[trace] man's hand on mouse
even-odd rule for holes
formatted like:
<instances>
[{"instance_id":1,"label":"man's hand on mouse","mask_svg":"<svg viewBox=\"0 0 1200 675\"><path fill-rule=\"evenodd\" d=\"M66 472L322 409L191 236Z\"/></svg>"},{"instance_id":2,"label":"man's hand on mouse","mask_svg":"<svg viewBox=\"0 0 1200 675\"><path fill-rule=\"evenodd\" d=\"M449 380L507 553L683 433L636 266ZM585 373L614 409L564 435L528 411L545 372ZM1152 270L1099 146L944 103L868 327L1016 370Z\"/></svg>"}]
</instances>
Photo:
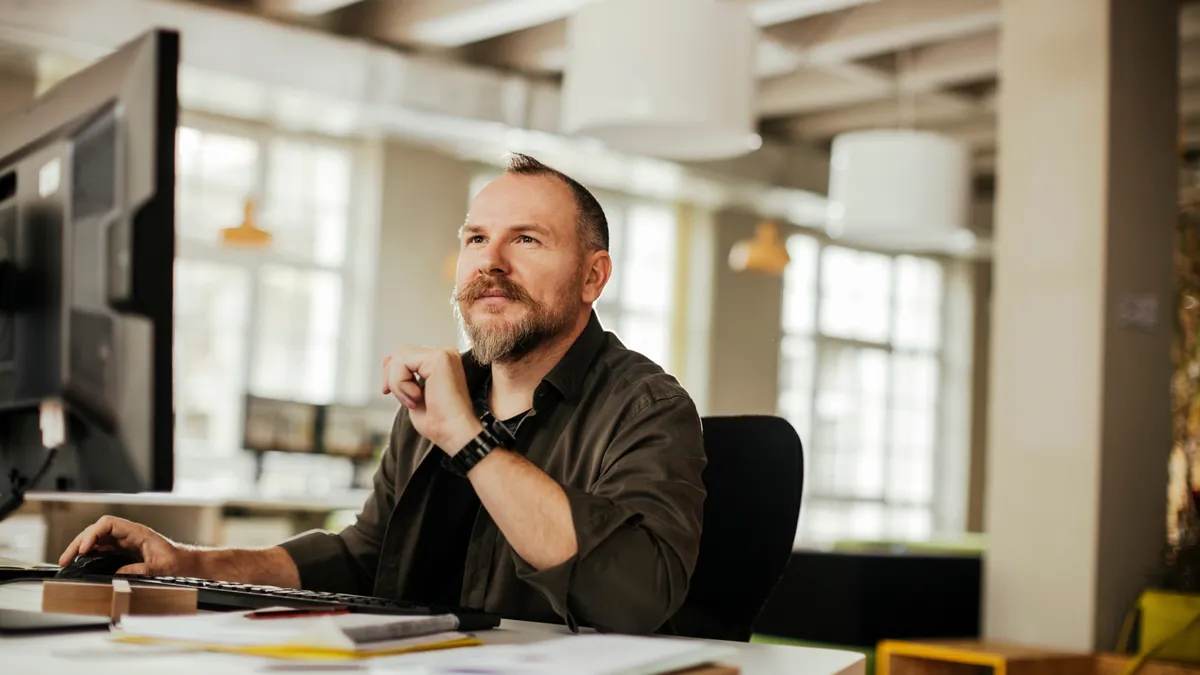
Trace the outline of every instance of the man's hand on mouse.
<instances>
[{"instance_id":1,"label":"man's hand on mouse","mask_svg":"<svg viewBox=\"0 0 1200 675\"><path fill-rule=\"evenodd\" d=\"M393 394L410 413L410 417L417 432L448 454L456 454L482 430L482 424L474 413L460 354L454 350L419 346L404 346L385 358L383 364L383 394Z\"/></svg>"},{"instance_id":2,"label":"man's hand on mouse","mask_svg":"<svg viewBox=\"0 0 1200 675\"><path fill-rule=\"evenodd\" d=\"M78 555L85 554L96 550L119 549L139 555L142 562L125 566L116 571L120 574L147 574L177 576L196 576L196 552L177 545L148 527L123 519L104 515L95 523L89 526L78 535L60 556L59 565L66 566Z\"/></svg>"}]
</instances>

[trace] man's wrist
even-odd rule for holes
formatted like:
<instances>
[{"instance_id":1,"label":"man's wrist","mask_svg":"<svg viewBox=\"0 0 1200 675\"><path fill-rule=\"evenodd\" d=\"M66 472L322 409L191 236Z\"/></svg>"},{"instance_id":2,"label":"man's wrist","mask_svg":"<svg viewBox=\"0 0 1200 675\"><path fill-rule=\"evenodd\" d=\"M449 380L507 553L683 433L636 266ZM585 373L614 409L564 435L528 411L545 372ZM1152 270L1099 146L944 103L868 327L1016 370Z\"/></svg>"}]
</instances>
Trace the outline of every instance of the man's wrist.
<instances>
[{"instance_id":1,"label":"man's wrist","mask_svg":"<svg viewBox=\"0 0 1200 675\"><path fill-rule=\"evenodd\" d=\"M211 559L215 551L207 550L198 547L180 546L178 552L181 570L175 573L179 575L205 579L216 579Z\"/></svg>"},{"instance_id":2,"label":"man's wrist","mask_svg":"<svg viewBox=\"0 0 1200 675\"><path fill-rule=\"evenodd\" d=\"M484 428L482 423L479 419L472 417L464 420L454 426L454 430L448 435L445 443L438 445L448 456L452 457L459 453L463 448L480 434Z\"/></svg>"}]
</instances>

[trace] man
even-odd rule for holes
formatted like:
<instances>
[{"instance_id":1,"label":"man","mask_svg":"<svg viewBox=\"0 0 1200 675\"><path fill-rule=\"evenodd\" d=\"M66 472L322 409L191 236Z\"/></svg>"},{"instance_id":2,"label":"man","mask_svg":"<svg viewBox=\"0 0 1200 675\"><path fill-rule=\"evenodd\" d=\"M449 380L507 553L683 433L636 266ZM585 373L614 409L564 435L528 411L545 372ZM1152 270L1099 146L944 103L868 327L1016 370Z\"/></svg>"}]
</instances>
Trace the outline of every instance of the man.
<instances>
[{"instance_id":1,"label":"man","mask_svg":"<svg viewBox=\"0 0 1200 675\"><path fill-rule=\"evenodd\" d=\"M453 309L473 348L466 356L447 349L408 345L385 359L382 392L394 395L401 405L371 493L355 524L337 534L311 531L267 550L203 550L176 544L143 526L106 516L82 532L61 556L60 565L96 547L119 547L136 552L144 562L122 569L126 572L199 577L478 607L507 617L634 633L658 631L682 605L697 556L705 491L700 476L705 465L699 417L692 401L675 379L601 329L592 308L611 276L607 222L598 201L579 183L527 156L516 155L503 175L479 192L462 229Z\"/></svg>"}]
</instances>

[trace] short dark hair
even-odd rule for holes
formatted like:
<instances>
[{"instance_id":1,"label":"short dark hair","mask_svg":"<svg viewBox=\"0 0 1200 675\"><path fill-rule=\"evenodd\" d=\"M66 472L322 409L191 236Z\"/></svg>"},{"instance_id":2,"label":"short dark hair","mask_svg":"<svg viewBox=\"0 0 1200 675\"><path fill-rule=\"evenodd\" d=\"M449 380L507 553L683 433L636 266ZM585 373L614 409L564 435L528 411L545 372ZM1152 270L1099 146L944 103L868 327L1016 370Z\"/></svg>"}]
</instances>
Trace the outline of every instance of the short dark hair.
<instances>
[{"instance_id":1,"label":"short dark hair","mask_svg":"<svg viewBox=\"0 0 1200 675\"><path fill-rule=\"evenodd\" d=\"M568 187L576 204L577 212L577 225L581 243L585 251L603 250L607 251L609 246L609 231L606 217L599 202L589 190L577 181L563 173L548 166L531 156L514 152L510 157L506 170L507 173L525 176L542 176L556 179Z\"/></svg>"}]
</instances>

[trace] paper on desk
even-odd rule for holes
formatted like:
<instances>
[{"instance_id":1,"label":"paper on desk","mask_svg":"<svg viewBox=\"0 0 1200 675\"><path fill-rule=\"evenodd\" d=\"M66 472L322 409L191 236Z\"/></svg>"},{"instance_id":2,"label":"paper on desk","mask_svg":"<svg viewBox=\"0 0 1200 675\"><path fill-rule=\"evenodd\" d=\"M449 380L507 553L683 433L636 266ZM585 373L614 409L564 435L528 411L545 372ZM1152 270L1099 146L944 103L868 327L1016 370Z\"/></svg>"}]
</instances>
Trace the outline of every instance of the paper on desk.
<instances>
[{"instance_id":1,"label":"paper on desk","mask_svg":"<svg viewBox=\"0 0 1200 675\"><path fill-rule=\"evenodd\" d=\"M125 616L113 630L114 639L127 642L166 643L190 648L298 659L325 659L352 658L481 644L478 640L460 632L440 630L434 633L397 639L357 642L346 633L350 629L379 627L408 622L428 621L429 617L386 615L352 614L254 620L246 618L246 612L170 616Z\"/></svg>"},{"instance_id":2,"label":"paper on desk","mask_svg":"<svg viewBox=\"0 0 1200 675\"><path fill-rule=\"evenodd\" d=\"M736 650L729 646L698 641L658 637L589 634L568 636L555 636L533 643L483 646L472 649L397 657L373 663L372 672L397 674L403 670L419 666L436 675L583 675L656 675L729 660L737 654Z\"/></svg>"}]
</instances>

